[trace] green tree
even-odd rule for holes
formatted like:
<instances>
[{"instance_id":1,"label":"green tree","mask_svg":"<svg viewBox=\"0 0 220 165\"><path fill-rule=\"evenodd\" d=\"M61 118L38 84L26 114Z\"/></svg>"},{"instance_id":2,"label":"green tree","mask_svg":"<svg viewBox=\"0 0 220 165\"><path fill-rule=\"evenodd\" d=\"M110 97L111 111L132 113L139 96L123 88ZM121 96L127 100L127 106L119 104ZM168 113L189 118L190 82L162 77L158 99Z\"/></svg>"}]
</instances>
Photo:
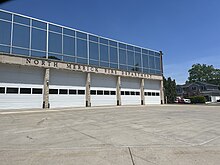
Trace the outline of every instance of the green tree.
<instances>
[{"instance_id":1,"label":"green tree","mask_svg":"<svg viewBox=\"0 0 220 165\"><path fill-rule=\"evenodd\" d=\"M189 74L188 81L186 82L190 82L189 83L198 81L203 82L209 83L217 85L220 85L220 69L215 69L212 65L200 64L196 64L192 65L192 68L188 70Z\"/></svg>"},{"instance_id":2,"label":"green tree","mask_svg":"<svg viewBox=\"0 0 220 165\"><path fill-rule=\"evenodd\" d=\"M176 92L176 84L175 80L172 80L171 77L167 77L169 78L167 80L164 76L163 80L164 84L164 93L165 101L167 98L167 103L174 103L174 99L175 100L177 95Z\"/></svg>"}]
</instances>

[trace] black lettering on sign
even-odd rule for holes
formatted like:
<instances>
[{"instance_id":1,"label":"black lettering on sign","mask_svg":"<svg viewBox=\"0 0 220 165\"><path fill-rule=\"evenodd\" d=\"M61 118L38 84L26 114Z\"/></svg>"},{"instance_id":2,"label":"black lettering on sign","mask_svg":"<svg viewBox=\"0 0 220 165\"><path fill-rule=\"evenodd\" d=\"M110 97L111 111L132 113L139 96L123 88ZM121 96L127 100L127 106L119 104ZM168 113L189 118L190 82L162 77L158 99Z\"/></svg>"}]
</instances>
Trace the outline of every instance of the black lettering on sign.
<instances>
[{"instance_id":1,"label":"black lettering on sign","mask_svg":"<svg viewBox=\"0 0 220 165\"><path fill-rule=\"evenodd\" d=\"M31 63L31 59L27 58L26 60L26 64L30 64Z\"/></svg>"},{"instance_id":2,"label":"black lettering on sign","mask_svg":"<svg viewBox=\"0 0 220 165\"><path fill-rule=\"evenodd\" d=\"M39 64L39 61L38 60L34 60L34 64L37 65Z\"/></svg>"}]
</instances>

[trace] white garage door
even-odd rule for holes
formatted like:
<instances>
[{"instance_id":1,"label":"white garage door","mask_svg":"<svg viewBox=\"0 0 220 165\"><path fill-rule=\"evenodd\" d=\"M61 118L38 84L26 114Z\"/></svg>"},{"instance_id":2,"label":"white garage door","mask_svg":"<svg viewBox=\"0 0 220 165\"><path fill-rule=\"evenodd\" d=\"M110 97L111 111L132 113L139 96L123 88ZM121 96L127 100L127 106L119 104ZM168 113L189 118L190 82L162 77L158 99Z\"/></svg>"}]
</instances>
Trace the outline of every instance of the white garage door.
<instances>
[{"instance_id":1,"label":"white garage door","mask_svg":"<svg viewBox=\"0 0 220 165\"><path fill-rule=\"evenodd\" d=\"M140 87L140 79L130 78L122 78L121 81L121 104L124 105L139 105L141 104Z\"/></svg>"},{"instance_id":2,"label":"white garage door","mask_svg":"<svg viewBox=\"0 0 220 165\"><path fill-rule=\"evenodd\" d=\"M80 107L85 106L85 90L86 74L84 73L62 70L51 69L50 72L50 77L49 94L50 92L49 99L50 106L51 108L64 107Z\"/></svg>"},{"instance_id":3,"label":"white garage door","mask_svg":"<svg viewBox=\"0 0 220 165\"><path fill-rule=\"evenodd\" d=\"M161 103L160 98L160 81L152 80L145 80L144 90L145 92L145 102L146 106L148 104L159 104Z\"/></svg>"},{"instance_id":4,"label":"white garage door","mask_svg":"<svg viewBox=\"0 0 220 165\"><path fill-rule=\"evenodd\" d=\"M0 76L1 74L0 83L0 109L11 109L32 108L42 108L43 98L43 84L44 70L40 68L29 67L19 66L14 65L0 64Z\"/></svg>"},{"instance_id":5,"label":"white garage door","mask_svg":"<svg viewBox=\"0 0 220 165\"><path fill-rule=\"evenodd\" d=\"M112 105L117 105L116 89L116 85L117 81L116 77L107 75L95 74L91 74L91 85L90 89L91 99L91 106L95 106Z\"/></svg>"}]
</instances>

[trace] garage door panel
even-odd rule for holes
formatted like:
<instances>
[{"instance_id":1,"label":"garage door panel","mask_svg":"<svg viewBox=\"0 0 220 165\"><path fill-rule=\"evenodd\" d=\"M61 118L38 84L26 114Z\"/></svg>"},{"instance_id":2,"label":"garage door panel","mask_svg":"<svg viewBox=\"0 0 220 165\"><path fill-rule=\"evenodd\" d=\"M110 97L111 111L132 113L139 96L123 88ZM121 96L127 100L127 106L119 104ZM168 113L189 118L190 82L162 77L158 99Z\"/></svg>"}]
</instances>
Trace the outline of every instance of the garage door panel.
<instances>
[{"instance_id":1,"label":"garage door panel","mask_svg":"<svg viewBox=\"0 0 220 165\"><path fill-rule=\"evenodd\" d=\"M0 109L13 109L30 108L42 108L43 97L42 95L38 96L34 95L28 95L10 94L1 94L0 97Z\"/></svg>"},{"instance_id":2,"label":"garage door panel","mask_svg":"<svg viewBox=\"0 0 220 165\"><path fill-rule=\"evenodd\" d=\"M121 104L124 105L139 105L141 104L140 87L140 79L130 78L122 78L121 85L121 93L123 93L123 95L121 95ZM135 92L135 95L130 94L133 92ZM140 94L136 95L136 93L137 92Z\"/></svg>"},{"instance_id":3,"label":"garage door panel","mask_svg":"<svg viewBox=\"0 0 220 165\"><path fill-rule=\"evenodd\" d=\"M112 105L116 105L117 101L116 100L116 96L93 96L92 94L91 99L91 106L97 106Z\"/></svg>"},{"instance_id":4,"label":"garage door panel","mask_svg":"<svg viewBox=\"0 0 220 165\"><path fill-rule=\"evenodd\" d=\"M90 90L92 91L96 91L96 94L91 94L91 105L94 106L114 105L118 104L117 103L116 93L116 89L117 77L107 75L95 74L91 74L91 86ZM101 95L98 95L98 91L102 92L101 93ZM107 93L104 92L106 91ZM112 92L114 93L111 93Z\"/></svg>"},{"instance_id":5,"label":"garage door panel","mask_svg":"<svg viewBox=\"0 0 220 165\"><path fill-rule=\"evenodd\" d=\"M59 92L56 94L49 94L49 100L50 106L51 108L66 107L84 107L85 105L85 94L78 94L79 89L80 90L83 90L85 93L86 74L72 71L58 70L54 69L50 71L50 83L49 88L51 89L55 89ZM60 94L60 89L62 90L66 90L68 92L65 94ZM72 90L76 91L76 94L70 93L70 90Z\"/></svg>"},{"instance_id":6,"label":"garage door panel","mask_svg":"<svg viewBox=\"0 0 220 165\"><path fill-rule=\"evenodd\" d=\"M85 95L73 95L75 96L71 95L50 95L50 106L51 108L66 107L80 107L85 106Z\"/></svg>"},{"instance_id":7,"label":"garage door panel","mask_svg":"<svg viewBox=\"0 0 220 165\"><path fill-rule=\"evenodd\" d=\"M154 80L145 80L144 87L144 89L151 90L160 90L160 81Z\"/></svg>"},{"instance_id":8,"label":"garage door panel","mask_svg":"<svg viewBox=\"0 0 220 165\"><path fill-rule=\"evenodd\" d=\"M19 66L13 65L1 64L0 67L1 78L0 81L2 83L9 83L32 84L43 84L44 73L44 69L40 68L30 67Z\"/></svg>"},{"instance_id":9,"label":"garage door panel","mask_svg":"<svg viewBox=\"0 0 220 165\"><path fill-rule=\"evenodd\" d=\"M71 71L61 70L52 69L50 72L50 85L54 85L69 86L85 86L86 80L86 74L84 73L75 72Z\"/></svg>"}]
</instances>

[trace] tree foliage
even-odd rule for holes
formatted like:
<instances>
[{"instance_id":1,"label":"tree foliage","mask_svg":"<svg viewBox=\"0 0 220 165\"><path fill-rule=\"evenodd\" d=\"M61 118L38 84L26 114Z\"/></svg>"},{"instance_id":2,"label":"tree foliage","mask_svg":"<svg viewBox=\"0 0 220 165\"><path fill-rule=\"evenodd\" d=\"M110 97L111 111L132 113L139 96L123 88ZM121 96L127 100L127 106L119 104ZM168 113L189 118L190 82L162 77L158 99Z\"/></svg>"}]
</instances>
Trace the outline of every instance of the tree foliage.
<instances>
[{"instance_id":1,"label":"tree foliage","mask_svg":"<svg viewBox=\"0 0 220 165\"><path fill-rule=\"evenodd\" d=\"M189 74L188 81L189 83L198 81L203 82L209 83L217 85L220 85L220 69L216 69L211 65L201 64L203 65L199 64L196 64L192 65L192 68L188 70Z\"/></svg>"},{"instance_id":2,"label":"tree foliage","mask_svg":"<svg viewBox=\"0 0 220 165\"><path fill-rule=\"evenodd\" d=\"M164 76L163 80L164 86L164 93L165 101L167 98L167 103L174 103L174 99L175 100L177 95L176 92L176 84L175 80L172 80L170 76L167 80Z\"/></svg>"}]
</instances>

